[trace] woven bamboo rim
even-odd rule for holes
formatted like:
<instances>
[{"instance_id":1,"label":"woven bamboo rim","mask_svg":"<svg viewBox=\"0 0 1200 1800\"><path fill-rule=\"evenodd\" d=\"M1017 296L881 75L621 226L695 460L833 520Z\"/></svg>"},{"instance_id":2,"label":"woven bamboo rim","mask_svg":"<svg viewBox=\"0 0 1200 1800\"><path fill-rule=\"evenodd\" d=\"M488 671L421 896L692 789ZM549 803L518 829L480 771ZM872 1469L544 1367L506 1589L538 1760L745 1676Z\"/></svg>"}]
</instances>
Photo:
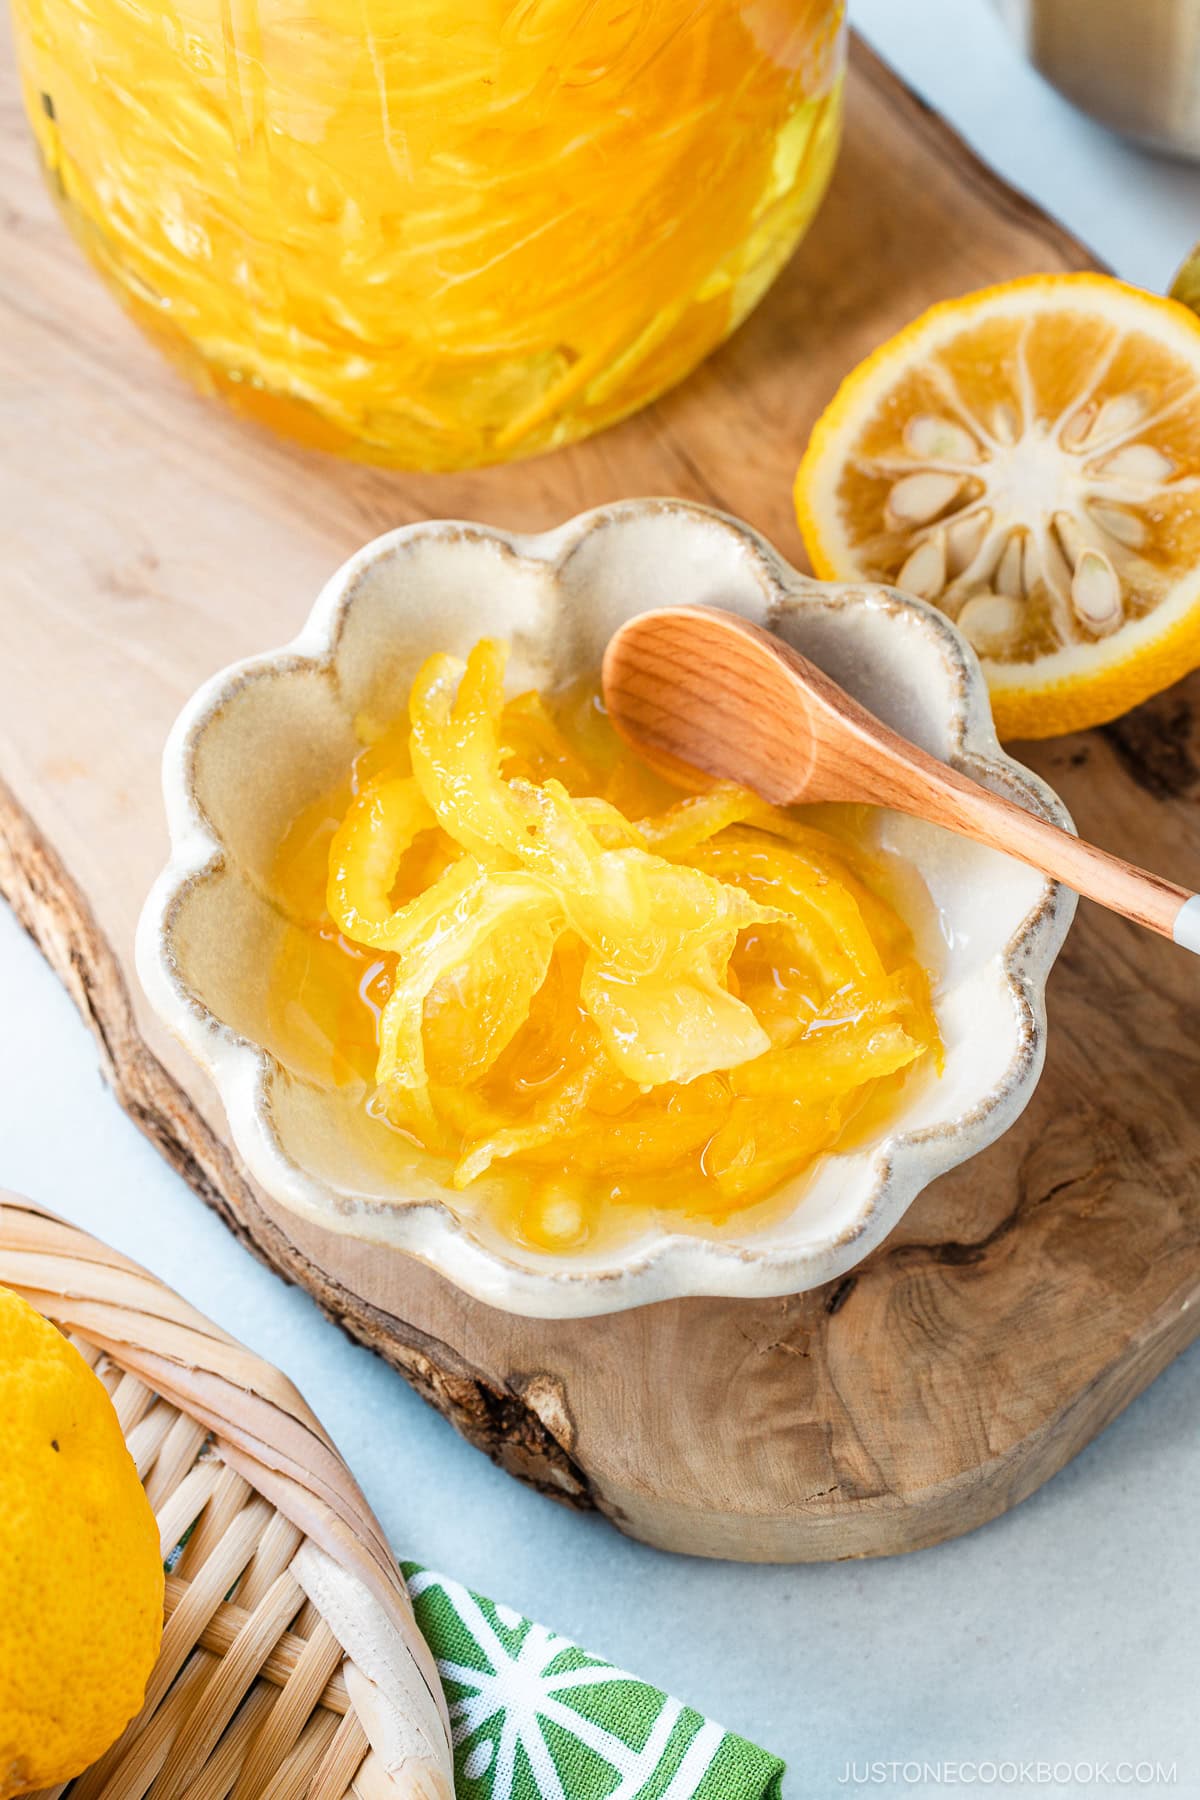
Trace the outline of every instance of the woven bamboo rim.
<instances>
[{"instance_id":1,"label":"woven bamboo rim","mask_svg":"<svg viewBox=\"0 0 1200 1800\"><path fill-rule=\"evenodd\" d=\"M453 1800L449 1722L434 1661L417 1625L399 1570L378 1523L331 1441L289 1381L144 1270L84 1232L21 1198L0 1194L0 1279L61 1327L108 1389L159 1526L167 1575L164 1637L142 1708L113 1747L85 1773L36 1800L360 1800Z\"/></svg>"}]
</instances>

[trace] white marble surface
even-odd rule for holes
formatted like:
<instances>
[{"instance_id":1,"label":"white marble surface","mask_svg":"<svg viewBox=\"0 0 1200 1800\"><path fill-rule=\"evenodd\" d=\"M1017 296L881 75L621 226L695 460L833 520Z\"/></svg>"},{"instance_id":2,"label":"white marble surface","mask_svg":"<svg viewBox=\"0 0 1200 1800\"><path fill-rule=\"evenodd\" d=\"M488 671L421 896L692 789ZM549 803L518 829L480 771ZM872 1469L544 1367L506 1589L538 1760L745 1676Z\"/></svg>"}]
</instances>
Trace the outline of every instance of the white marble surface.
<instances>
[{"instance_id":1,"label":"white marble surface","mask_svg":"<svg viewBox=\"0 0 1200 1800\"><path fill-rule=\"evenodd\" d=\"M788 1800L830 1800L844 1792L1076 1795L1117 1791L1118 1763L1176 1765L1174 1782L1129 1778L1124 1791L1200 1796L1200 1714L1196 1705L1200 1585L1195 1554L1200 1346L1182 1358L1096 1443L1033 1499L991 1527L930 1552L884 1563L789 1569L704 1564L653 1553L529 1493L491 1467L386 1369L244 1253L120 1113L98 1078L92 1045L59 986L7 914L0 908L0 1181L62 1211L140 1259L294 1377L340 1445L398 1549L454 1573L647 1675L789 1759ZM1200 226L1200 173L1127 151L1068 110L1009 51L985 0L856 0L857 21L880 49L1010 177L1034 193L1131 279L1162 287ZM1022 1764L1108 1764L1108 1780L1082 1769L1066 1781L936 1766L1009 1759ZM844 1779L848 1763L930 1763L867 1782Z\"/></svg>"}]
</instances>

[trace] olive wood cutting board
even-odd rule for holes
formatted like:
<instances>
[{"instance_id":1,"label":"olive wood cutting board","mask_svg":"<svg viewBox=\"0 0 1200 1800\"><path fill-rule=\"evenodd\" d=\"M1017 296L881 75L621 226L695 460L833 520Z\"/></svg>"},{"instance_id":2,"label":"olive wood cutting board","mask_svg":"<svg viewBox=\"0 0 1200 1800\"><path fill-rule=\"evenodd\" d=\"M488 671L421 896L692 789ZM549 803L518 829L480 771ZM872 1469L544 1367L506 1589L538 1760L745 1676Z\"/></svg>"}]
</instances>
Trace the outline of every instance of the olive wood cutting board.
<instances>
[{"instance_id":1,"label":"olive wood cutting board","mask_svg":"<svg viewBox=\"0 0 1200 1800\"><path fill-rule=\"evenodd\" d=\"M1048 1069L1026 1116L997 1146L927 1192L864 1265L825 1290L763 1303L692 1299L569 1324L513 1318L470 1301L417 1262L301 1224L255 1189L231 1151L212 1088L150 1018L131 969L135 917L166 850L158 770L162 743L181 702L217 667L292 637L329 572L372 534L438 514L538 530L596 502L645 493L686 495L740 514L801 561L788 490L808 429L842 374L880 339L936 298L1029 271L1094 266L1085 249L993 175L859 44L854 51L846 145L832 193L807 243L746 329L666 401L586 445L523 465L451 477L410 477L324 460L268 440L187 391L123 318L69 241L37 176L10 73L4 81L0 149L5 236L0 284L0 388L4 425L0 618L0 885L93 1027L105 1072L122 1106L244 1242L386 1358L471 1440L516 1476L659 1546L762 1561L832 1559L912 1549L970 1529L1031 1493L1135 1396L1200 1328L1200 989L1194 964L1166 944L1086 905L1051 983ZM1200 889L1200 679L1111 728L1029 751L1027 759L1063 793L1084 835Z\"/></svg>"}]
</instances>

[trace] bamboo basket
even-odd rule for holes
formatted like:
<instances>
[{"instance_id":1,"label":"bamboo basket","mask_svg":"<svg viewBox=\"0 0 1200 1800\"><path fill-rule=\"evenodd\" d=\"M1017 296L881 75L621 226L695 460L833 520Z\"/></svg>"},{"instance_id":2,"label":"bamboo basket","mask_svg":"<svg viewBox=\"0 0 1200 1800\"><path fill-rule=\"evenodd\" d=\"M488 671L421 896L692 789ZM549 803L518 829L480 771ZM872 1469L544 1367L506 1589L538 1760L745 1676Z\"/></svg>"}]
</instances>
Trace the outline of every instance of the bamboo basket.
<instances>
[{"instance_id":1,"label":"bamboo basket","mask_svg":"<svg viewBox=\"0 0 1200 1800\"><path fill-rule=\"evenodd\" d=\"M91 1365L109 1392L158 1524L167 1573L164 1636L142 1709L107 1753L86 1772L37 1800L379 1800L453 1800L450 1725L433 1658L418 1629L401 1574L376 1519L332 1443L289 1381L145 1271L86 1233L20 1198L0 1195L0 1279L56 1323Z\"/></svg>"}]
</instances>

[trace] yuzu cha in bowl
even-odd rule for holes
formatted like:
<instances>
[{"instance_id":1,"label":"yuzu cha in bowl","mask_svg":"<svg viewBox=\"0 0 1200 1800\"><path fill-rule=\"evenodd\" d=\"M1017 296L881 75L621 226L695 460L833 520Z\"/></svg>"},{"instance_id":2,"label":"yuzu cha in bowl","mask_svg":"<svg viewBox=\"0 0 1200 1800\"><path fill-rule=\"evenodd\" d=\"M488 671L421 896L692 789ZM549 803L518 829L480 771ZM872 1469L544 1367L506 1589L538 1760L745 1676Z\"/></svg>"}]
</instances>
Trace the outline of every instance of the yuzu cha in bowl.
<instances>
[{"instance_id":1,"label":"yuzu cha in bowl","mask_svg":"<svg viewBox=\"0 0 1200 1800\"><path fill-rule=\"evenodd\" d=\"M1045 979L1071 917L1074 899L1025 867L884 809L806 808L780 813L735 790L672 790L618 745L597 698L600 658L616 625L651 606L720 604L775 629L903 733L974 777L1058 823L1067 815L1043 783L999 751L975 657L936 611L884 588L816 583L795 573L747 526L685 502L635 501L600 509L536 538L447 521L408 527L369 544L328 583L299 639L214 677L183 711L167 746L164 776L173 853L142 914L137 965L152 1002L215 1079L241 1157L275 1202L331 1229L415 1254L482 1301L535 1316L587 1315L686 1294L783 1295L835 1278L879 1242L926 1183L991 1142L1022 1110L1043 1062Z\"/></svg>"}]
</instances>

